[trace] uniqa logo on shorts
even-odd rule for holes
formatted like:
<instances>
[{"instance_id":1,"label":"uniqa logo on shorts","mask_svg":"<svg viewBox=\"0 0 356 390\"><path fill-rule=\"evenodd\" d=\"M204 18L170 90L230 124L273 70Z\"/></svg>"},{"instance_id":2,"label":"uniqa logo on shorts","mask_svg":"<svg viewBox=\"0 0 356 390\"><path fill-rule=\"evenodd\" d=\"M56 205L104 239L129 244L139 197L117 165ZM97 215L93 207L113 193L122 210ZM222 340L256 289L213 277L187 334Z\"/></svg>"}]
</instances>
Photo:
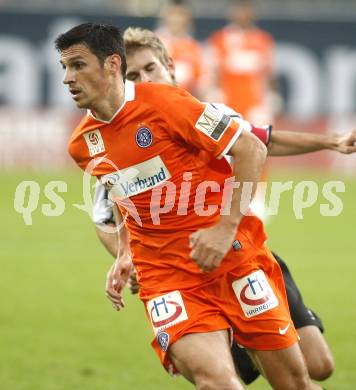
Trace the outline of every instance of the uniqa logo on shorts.
<instances>
[{"instance_id":1,"label":"uniqa logo on shorts","mask_svg":"<svg viewBox=\"0 0 356 390\"><path fill-rule=\"evenodd\" d=\"M165 329L181 322L188 318L187 314L182 297L179 291L174 291L169 293L155 298L149 301L148 302L146 307L149 314L152 326L154 331L156 335L160 332Z\"/></svg>"},{"instance_id":2,"label":"uniqa logo on shorts","mask_svg":"<svg viewBox=\"0 0 356 390\"><path fill-rule=\"evenodd\" d=\"M110 196L115 198L124 199L144 192L155 187L171 178L171 175L160 156L157 156L148 160L130 167L105 175L101 179L101 181L110 192Z\"/></svg>"},{"instance_id":3,"label":"uniqa logo on shorts","mask_svg":"<svg viewBox=\"0 0 356 390\"><path fill-rule=\"evenodd\" d=\"M262 270L258 270L240 279L233 282L232 285L234 291L246 317L250 318L260 314L278 306L278 301L263 271Z\"/></svg>"}]
</instances>

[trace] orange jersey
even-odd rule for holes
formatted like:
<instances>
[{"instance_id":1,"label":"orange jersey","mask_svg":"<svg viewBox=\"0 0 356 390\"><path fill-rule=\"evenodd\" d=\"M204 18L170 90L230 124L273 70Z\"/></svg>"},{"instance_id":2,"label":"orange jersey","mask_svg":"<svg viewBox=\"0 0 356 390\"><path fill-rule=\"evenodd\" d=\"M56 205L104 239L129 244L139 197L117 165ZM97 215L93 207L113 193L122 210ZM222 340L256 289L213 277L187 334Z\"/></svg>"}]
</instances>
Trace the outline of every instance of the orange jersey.
<instances>
[{"instance_id":1,"label":"orange jersey","mask_svg":"<svg viewBox=\"0 0 356 390\"><path fill-rule=\"evenodd\" d=\"M244 247L235 256L226 257L216 271L204 275L189 255L189 234L201 228L210 226L218 222L222 196L222 185L231 175L231 168L225 159L219 159L229 150L246 124L243 120L233 120L212 107L201 103L184 90L167 85L148 83L137 85L127 81L125 88L125 102L111 120L106 122L95 119L90 113L84 117L70 139L69 153L83 170L91 166L90 173L98 177L110 190L110 195L118 204L125 219L125 223L130 233L130 245L141 288L141 295L145 296L169 289L198 285L216 275L236 266L236 261L249 260L253 245L262 245L266 239L261 222L254 216L244 217L239 227L238 238Z\"/></svg>"},{"instance_id":2,"label":"orange jersey","mask_svg":"<svg viewBox=\"0 0 356 390\"><path fill-rule=\"evenodd\" d=\"M256 107L265 105L266 94L268 87L268 82L271 72L271 68L273 45L273 39L268 33L256 28L246 31L244 31L236 27L229 25L213 34L209 39L209 43L213 50L214 54L213 61L216 61L218 84L224 95L225 103L237 111L250 120L249 114L250 110Z\"/></svg>"},{"instance_id":3,"label":"orange jersey","mask_svg":"<svg viewBox=\"0 0 356 390\"><path fill-rule=\"evenodd\" d=\"M188 35L181 37L173 37L162 29L155 31L164 44L170 56L173 58L175 66L175 73L178 84L183 88L194 94L198 93L199 85L203 73L202 58L203 55L201 46L195 39Z\"/></svg>"}]
</instances>

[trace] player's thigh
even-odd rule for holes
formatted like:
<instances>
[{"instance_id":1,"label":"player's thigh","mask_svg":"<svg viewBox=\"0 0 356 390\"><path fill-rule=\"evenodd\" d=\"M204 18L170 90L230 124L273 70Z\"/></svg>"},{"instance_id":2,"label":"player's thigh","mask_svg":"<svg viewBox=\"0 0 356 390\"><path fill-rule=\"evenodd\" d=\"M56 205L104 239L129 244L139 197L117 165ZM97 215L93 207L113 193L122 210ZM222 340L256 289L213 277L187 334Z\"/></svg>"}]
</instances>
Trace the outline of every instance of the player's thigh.
<instances>
[{"instance_id":1,"label":"player's thigh","mask_svg":"<svg viewBox=\"0 0 356 390\"><path fill-rule=\"evenodd\" d=\"M221 330L205 333L193 333L185 335L174 343L169 350L169 357L179 372L192 382L196 384L204 382L215 383L217 387L221 381L220 388L243 389L242 385L238 381L230 349L230 344L228 330Z\"/></svg>"},{"instance_id":2,"label":"player's thigh","mask_svg":"<svg viewBox=\"0 0 356 390\"><path fill-rule=\"evenodd\" d=\"M249 352L259 369L268 380L273 388L280 389L297 388L304 389L310 381L304 359L299 346L297 342L290 347L273 351L249 350Z\"/></svg>"},{"instance_id":3,"label":"player's thigh","mask_svg":"<svg viewBox=\"0 0 356 390\"><path fill-rule=\"evenodd\" d=\"M325 339L317 326L312 326L307 326L297 329L300 339L300 347L305 358L309 373L312 378L318 380L324 380L332 374L334 367L334 362L332 354Z\"/></svg>"}]
</instances>

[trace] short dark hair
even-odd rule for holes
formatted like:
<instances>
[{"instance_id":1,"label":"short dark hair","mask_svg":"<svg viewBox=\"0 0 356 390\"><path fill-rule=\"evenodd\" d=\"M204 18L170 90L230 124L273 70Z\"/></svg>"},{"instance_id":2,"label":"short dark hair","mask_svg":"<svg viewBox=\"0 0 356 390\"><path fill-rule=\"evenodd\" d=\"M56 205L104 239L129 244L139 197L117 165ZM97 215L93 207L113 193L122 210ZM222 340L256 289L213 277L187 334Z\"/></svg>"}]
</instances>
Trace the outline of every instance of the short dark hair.
<instances>
[{"instance_id":1,"label":"short dark hair","mask_svg":"<svg viewBox=\"0 0 356 390\"><path fill-rule=\"evenodd\" d=\"M125 49L122 34L119 28L112 25L105 24L85 23L76 26L64 33L58 36L55 41L55 48L60 52L67 49L73 45L80 44L85 44L97 58L102 65L107 57L113 54L118 54L121 58L121 72L124 79L125 77L127 67Z\"/></svg>"}]
</instances>

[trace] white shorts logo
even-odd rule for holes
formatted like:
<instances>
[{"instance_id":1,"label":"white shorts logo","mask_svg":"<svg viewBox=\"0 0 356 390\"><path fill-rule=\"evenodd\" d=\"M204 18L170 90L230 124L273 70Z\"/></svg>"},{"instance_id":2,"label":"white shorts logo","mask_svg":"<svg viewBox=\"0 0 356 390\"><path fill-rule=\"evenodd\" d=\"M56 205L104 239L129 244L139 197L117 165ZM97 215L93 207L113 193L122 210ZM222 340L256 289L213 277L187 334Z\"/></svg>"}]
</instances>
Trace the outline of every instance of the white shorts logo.
<instances>
[{"instance_id":1,"label":"white shorts logo","mask_svg":"<svg viewBox=\"0 0 356 390\"><path fill-rule=\"evenodd\" d=\"M155 157L143 162L103 176L100 180L110 192L110 197L113 199L117 198L120 199L124 199L134 195L136 195L155 187L169 179L171 175L160 156Z\"/></svg>"},{"instance_id":2,"label":"white shorts logo","mask_svg":"<svg viewBox=\"0 0 356 390\"><path fill-rule=\"evenodd\" d=\"M160 296L148 301L147 306L147 310L149 314L152 326L155 334L156 334L167 328L179 323L187 319L188 319L187 313L184 304L183 300L179 291L174 291L167 294Z\"/></svg>"},{"instance_id":3,"label":"white shorts logo","mask_svg":"<svg viewBox=\"0 0 356 390\"><path fill-rule=\"evenodd\" d=\"M231 118L219 111L211 105L207 104L203 112L199 118L195 125L196 128L216 141L218 141L228 127L231 121Z\"/></svg>"},{"instance_id":4,"label":"white shorts logo","mask_svg":"<svg viewBox=\"0 0 356 390\"><path fill-rule=\"evenodd\" d=\"M105 146L99 129L93 131L91 131L84 134L84 137L88 147L90 157L101 153L105 151Z\"/></svg>"},{"instance_id":5,"label":"white shorts logo","mask_svg":"<svg viewBox=\"0 0 356 390\"><path fill-rule=\"evenodd\" d=\"M260 314L278 306L278 301L273 291L268 282L267 278L262 270L259 270L233 282L232 285L234 291L246 317L250 318Z\"/></svg>"}]
</instances>

